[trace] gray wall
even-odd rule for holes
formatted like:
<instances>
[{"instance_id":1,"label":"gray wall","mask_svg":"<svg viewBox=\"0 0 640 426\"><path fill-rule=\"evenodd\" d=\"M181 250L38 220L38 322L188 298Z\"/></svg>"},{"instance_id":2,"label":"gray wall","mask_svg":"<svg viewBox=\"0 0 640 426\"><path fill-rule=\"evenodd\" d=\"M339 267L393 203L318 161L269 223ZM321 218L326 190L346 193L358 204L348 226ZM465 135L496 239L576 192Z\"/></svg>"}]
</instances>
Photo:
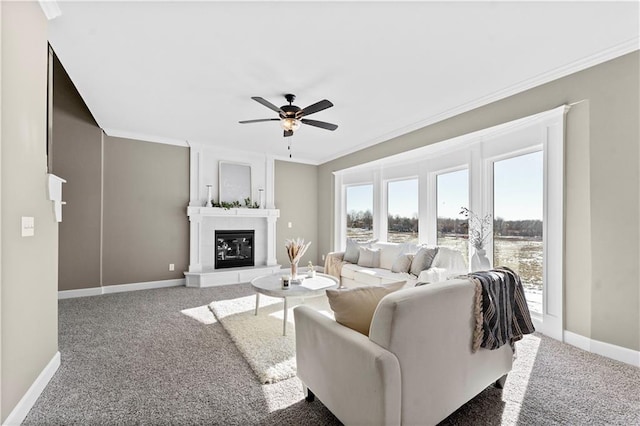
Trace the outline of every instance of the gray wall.
<instances>
[{"instance_id":1,"label":"gray wall","mask_svg":"<svg viewBox=\"0 0 640 426\"><path fill-rule=\"evenodd\" d=\"M1 269L1 388L0 417L3 423L31 385L57 352L57 296L58 226L54 219L52 204L47 195L46 116L47 96L47 23L38 2L0 2L1 28L1 138L0 193L2 197L0 215ZM21 216L33 216L35 220L35 237L21 237L20 228Z\"/></svg>"},{"instance_id":2,"label":"gray wall","mask_svg":"<svg viewBox=\"0 0 640 426\"><path fill-rule=\"evenodd\" d=\"M321 254L333 249L333 217L334 205L332 172L408 150L416 148L554 108L559 105L583 101L567 115L565 187L565 329L604 342L640 351L640 329L639 240L640 230L639 145L640 136L639 123L639 55L637 51L627 55L462 114L324 164L319 167L319 225L318 234Z\"/></svg>"},{"instance_id":3,"label":"gray wall","mask_svg":"<svg viewBox=\"0 0 640 426\"><path fill-rule=\"evenodd\" d=\"M53 171L68 181L63 188L63 197L67 203L63 209L63 221L60 227L59 291L111 285L184 278L183 273L188 267L188 253L189 231L186 210L189 199L189 148L104 136L60 63L56 61L54 71L53 124ZM169 263L175 264L175 271L169 271Z\"/></svg>"},{"instance_id":4,"label":"gray wall","mask_svg":"<svg viewBox=\"0 0 640 426\"><path fill-rule=\"evenodd\" d=\"M51 155L53 173L66 179L67 183L63 185L63 198L67 203L63 208L63 220L60 224L59 255L59 289L63 290L100 287L100 265L101 163L101 131L58 59L54 56L52 136L53 147Z\"/></svg>"},{"instance_id":5,"label":"gray wall","mask_svg":"<svg viewBox=\"0 0 640 426\"><path fill-rule=\"evenodd\" d=\"M189 201L189 148L110 137L106 136L104 143L104 214L103 247L103 285L108 285L171 279L184 278L183 272L188 269L189 242L189 223L185 212ZM169 263L175 263L174 273L168 270Z\"/></svg>"},{"instance_id":6,"label":"gray wall","mask_svg":"<svg viewBox=\"0 0 640 426\"><path fill-rule=\"evenodd\" d=\"M317 192L318 182L317 167L308 165L283 161L275 161L275 205L280 211L280 217L277 222L276 243L276 255L278 263L286 267L289 263L284 246L287 239L301 237L307 242L311 241L311 245L300 262L300 266L307 266L308 262L312 261L314 265L322 265L319 252L317 219L318 215ZM292 222L292 228L288 228L288 222Z\"/></svg>"}]
</instances>

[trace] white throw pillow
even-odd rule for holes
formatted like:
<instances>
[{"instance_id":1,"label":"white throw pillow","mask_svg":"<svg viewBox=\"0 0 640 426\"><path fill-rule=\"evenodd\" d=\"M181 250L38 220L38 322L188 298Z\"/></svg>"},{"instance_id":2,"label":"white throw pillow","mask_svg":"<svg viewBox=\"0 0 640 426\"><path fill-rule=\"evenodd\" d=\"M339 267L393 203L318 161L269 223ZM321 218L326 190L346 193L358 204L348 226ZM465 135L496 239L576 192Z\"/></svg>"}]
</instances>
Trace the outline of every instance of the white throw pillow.
<instances>
[{"instance_id":1,"label":"white throw pillow","mask_svg":"<svg viewBox=\"0 0 640 426\"><path fill-rule=\"evenodd\" d=\"M378 268L380 264L380 249L373 249L366 247L359 247L359 257L357 263L360 266L374 268Z\"/></svg>"}]
</instances>

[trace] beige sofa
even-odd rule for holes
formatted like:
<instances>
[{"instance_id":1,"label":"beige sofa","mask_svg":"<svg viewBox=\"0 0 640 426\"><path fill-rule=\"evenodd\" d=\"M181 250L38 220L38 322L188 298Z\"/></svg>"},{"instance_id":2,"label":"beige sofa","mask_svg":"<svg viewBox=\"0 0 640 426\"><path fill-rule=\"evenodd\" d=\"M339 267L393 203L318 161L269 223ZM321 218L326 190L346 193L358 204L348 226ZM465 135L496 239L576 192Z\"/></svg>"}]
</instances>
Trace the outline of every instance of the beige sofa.
<instances>
[{"instance_id":1,"label":"beige sofa","mask_svg":"<svg viewBox=\"0 0 640 426\"><path fill-rule=\"evenodd\" d=\"M503 378L511 370L513 353L509 344L492 351L485 349L472 353L474 285L466 279L454 279L446 282L399 290L384 297L374 313L369 337L344 326L304 305L295 308L297 374L309 392L308 400L316 396L343 424L378 425L434 425L441 421L492 383Z\"/></svg>"},{"instance_id":2,"label":"beige sofa","mask_svg":"<svg viewBox=\"0 0 640 426\"><path fill-rule=\"evenodd\" d=\"M400 281L406 281L405 287L413 287L417 282L430 283L443 281L453 276L468 274L468 268L461 253L446 247L439 247L430 267L416 275L405 272L391 272L392 267L395 261L401 254L414 252L418 250L418 246L410 244L401 244L385 242L375 242L370 245L371 249L376 249L380 251L379 267L375 268L363 266L354 263L342 262L345 252L332 252L328 254L325 263L325 272L340 278L342 285L348 287L355 287L365 285L380 285Z\"/></svg>"}]
</instances>

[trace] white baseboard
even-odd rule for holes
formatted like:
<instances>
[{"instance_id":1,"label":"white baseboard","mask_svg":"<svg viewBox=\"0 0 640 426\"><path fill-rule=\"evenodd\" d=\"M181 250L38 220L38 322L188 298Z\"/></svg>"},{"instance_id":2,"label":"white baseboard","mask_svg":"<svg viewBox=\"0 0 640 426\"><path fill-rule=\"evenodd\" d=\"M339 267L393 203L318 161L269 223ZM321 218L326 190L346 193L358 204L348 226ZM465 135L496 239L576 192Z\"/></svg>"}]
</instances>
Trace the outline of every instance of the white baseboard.
<instances>
[{"instance_id":1,"label":"white baseboard","mask_svg":"<svg viewBox=\"0 0 640 426\"><path fill-rule=\"evenodd\" d=\"M640 367L640 351L637 351L611 344L588 338L584 336L565 330L564 333L564 342L584 350L638 367Z\"/></svg>"},{"instance_id":2,"label":"white baseboard","mask_svg":"<svg viewBox=\"0 0 640 426\"><path fill-rule=\"evenodd\" d=\"M64 299L80 297L93 296L106 294L142 290L163 288L170 287L185 286L186 279L182 278L183 279L177 279L134 283L99 287L71 290L58 291L58 299Z\"/></svg>"},{"instance_id":3,"label":"white baseboard","mask_svg":"<svg viewBox=\"0 0 640 426\"><path fill-rule=\"evenodd\" d=\"M18 403L8 416L2 425L11 426L16 426L20 425L27 415L30 410L57 370L60 365L60 352L56 352L51 360L38 376Z\"/></svg>"},{"instance_id":4,"label":"white baseboard","mask_svg":"<svg viewBox=\"0 0 640 426\"><path fill-rule=\"evenodd\" d=\"M102 287L95 287L93 288L89 288L69 290L63 290L58 292L58 299L64 299L81 297L101 295L102 293Z\"/></svg>"},{"instance_id":5,"label":"white baseboard","mask_svg":"<svg viewBox=\"0 0 640 426\"><path fill-rule=\"evenodd\" d=\"M103 285L102 289L103 294L117 293L122 292L142 290L162 288L170 287L185 286L185 278L177 279L157 281L153 281L136 283L116 285L104 286Z\"/></svg>"}]
</instances>

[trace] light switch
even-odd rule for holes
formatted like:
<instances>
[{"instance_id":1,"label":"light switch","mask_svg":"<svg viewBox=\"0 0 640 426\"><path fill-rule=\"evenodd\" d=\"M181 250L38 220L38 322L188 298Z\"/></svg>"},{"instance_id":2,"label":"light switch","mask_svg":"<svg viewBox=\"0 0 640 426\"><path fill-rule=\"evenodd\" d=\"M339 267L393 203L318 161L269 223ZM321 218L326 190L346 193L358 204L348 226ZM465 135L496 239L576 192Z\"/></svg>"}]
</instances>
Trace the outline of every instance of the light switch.
<instances>
[{"instance_id":1,"label":"light switch","mask_svg":"<svg viewBox=\"0 0 640 426\"><path fill-rule=\"evenodd\" d=\"M21 233L22 237L25 237L34 236L35 231L34 218L35 217L24 217L24 216L20 219L22 219L21 224Z\"/></svg>"},{"instance_id":2,"label":"light switch","mask_svg":"<svg viewBox=\"0 0 640 426\"><path fill-rule=\"evenodd\" d=\"M288 222L288 228L292 228L292 222Z\"/></svg>"}]
</instances>

